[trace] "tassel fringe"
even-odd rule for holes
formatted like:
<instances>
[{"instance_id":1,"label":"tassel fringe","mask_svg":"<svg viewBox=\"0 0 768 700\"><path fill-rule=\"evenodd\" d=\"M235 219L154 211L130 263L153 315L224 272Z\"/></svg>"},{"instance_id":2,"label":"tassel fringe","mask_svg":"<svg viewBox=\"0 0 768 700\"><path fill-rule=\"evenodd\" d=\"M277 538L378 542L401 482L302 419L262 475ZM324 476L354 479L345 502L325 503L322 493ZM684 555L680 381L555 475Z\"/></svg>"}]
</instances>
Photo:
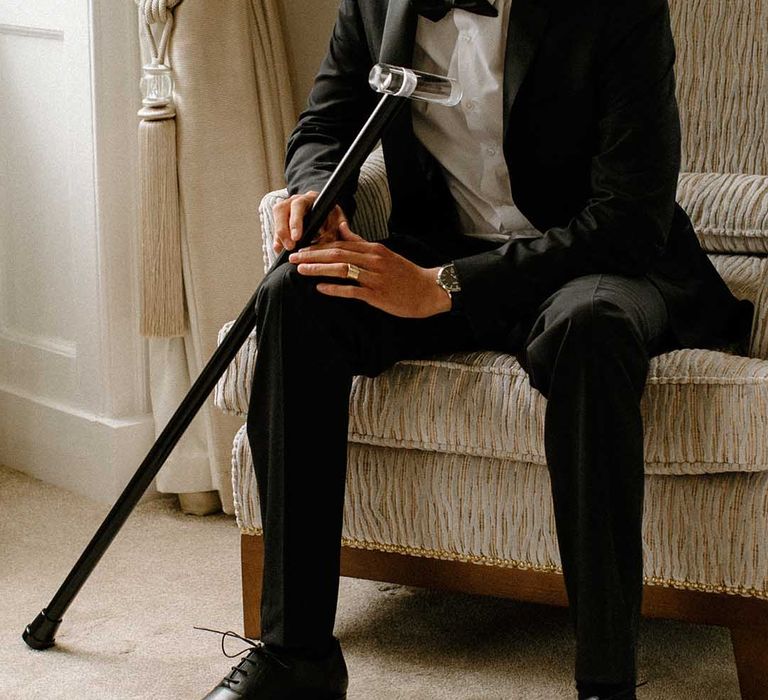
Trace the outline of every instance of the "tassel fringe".
<instances>
[{"instance_id":1,"label":"tassel fringe","mask_svg":"<svg viewBox=\"0 0 768 700\"><path fill-rule=\"evenodd\" d=\"M188 328L184 294L176 157L176 134L175 119L141 120L139 127L140 174L141 308L141 332L143 336L158 337L183 336Z\"/></svg>"}]
</instances>

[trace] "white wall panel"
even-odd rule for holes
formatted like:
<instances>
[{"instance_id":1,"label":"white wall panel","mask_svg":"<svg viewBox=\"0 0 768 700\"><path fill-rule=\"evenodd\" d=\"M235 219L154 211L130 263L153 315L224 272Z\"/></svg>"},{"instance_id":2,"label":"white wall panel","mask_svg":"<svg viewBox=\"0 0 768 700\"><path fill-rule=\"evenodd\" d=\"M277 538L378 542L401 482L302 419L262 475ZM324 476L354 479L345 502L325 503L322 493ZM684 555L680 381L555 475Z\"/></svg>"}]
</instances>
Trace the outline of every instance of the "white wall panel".
<instances>
[{"instance_id":1,"label":"white wall panel","mask_svg":"<svg viewBox=\"0 0 768 700\"><path fill-rule=\"evenodd\" d=\"M73 277L68 192L68 140L61 127L61 116L66 106L63 69L63 36L13 35L0 29L0 132L0 157L3 163L3 184L1 189L0 226L3 231L0 254L0 331L5 335L26 335L39 338L42 344L48 336L54 345L68 344L71 351L75 351L74 339L66 312L73 299Z\"/></svg>"},{"instance_id":2,"label":"white wall panel","mask_svg":"<svg viewBox=\"0 0 768 700\"><path fill-rule=\"evenodd\" d=\"M109 0L36 0L32 2L0 1L0 462L101 500L113 500L151 444L154 430L147 399L146 343L138 334L136 259L136 140L139 66L134 3Z\"/></svg>"},{"instance_id":3,"label":"white wall panel","mask_svg":"<svg viewBox=\"0 0 768 700\"><path fill-rule=\"evenodd\" d=\"M0 25L0 207L0 357L0 382L7 387L62 399L71 396L77 385L76 374L77 339L71 324L71 311L74 300L68 169L69 142L67 125L62 127L62 114L66 114L67 88L65 34L63 29L51 26L13 25L3 21Z\"/></svg>"}]
</instances>

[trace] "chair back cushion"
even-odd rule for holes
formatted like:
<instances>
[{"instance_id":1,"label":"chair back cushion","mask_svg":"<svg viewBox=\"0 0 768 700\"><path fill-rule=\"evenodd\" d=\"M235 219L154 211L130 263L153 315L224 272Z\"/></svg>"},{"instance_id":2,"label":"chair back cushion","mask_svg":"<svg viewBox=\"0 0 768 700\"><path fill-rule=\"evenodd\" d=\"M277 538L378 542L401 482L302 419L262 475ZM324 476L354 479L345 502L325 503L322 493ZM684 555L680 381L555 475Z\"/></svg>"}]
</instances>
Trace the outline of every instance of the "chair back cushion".
<instances>
[{"instance_id":1,"label":"chair back cushion","mask_svg":"<svg viewBox=\"0 0 768 700\"><path fill-rule=\"evenodd\" d=\"M766 140L766 116L768 108L768 2L764 0L669 0L677 53L676 66L677 92L683 128L683 153L682 170L688 172L729 173L768 175L768 144Z\"/></svg>"},{"instance_id":2,"label":"chair back cushion","mask_svg":"<svg viewBox=\"0 0 768 700\"><path fill-rule=\"evenodd\" d=\"M677 53L675 69L682 130L682 170L677 199L690 215L704 248L710 252L767 253L768 249L768 49L768 0L669 0Z\"/></svg>"}]
</instances>

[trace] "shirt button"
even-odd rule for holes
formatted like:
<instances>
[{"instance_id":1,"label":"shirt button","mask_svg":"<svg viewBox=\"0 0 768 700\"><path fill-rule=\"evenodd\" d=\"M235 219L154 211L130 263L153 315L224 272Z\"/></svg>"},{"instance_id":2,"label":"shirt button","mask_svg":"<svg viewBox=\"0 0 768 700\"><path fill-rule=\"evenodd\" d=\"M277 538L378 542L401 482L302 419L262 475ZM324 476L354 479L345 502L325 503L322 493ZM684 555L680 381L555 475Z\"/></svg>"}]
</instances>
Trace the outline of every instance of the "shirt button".
<instances>
[{"instance_id":1,"label":"shirt button","mask_svg":"<svg viewBox=\"0 0 768 700\"><path fill-rule=\"evenodd\" d=\"M466 100L465 105L466 109L470 111L474 110L474 109L476 105L475 101L471 100Z\"/></svg>"},{"instance_id":2,"label":"shirt button","mask_svg":"<svg viewBox=\"0 0 768 700\"><path fill-rule=\"evenodd\" d=\"M486 150L486 154L490 157L495 157L497 153L497 149L493 147L487 147Z\"/></svg>"},{"instance_id":3,"label":"shirt button","mask_svg":"<svg viewBox=\"0 0 768 700\"><path fill-rule=\"evenodd\" d=\"M472 41L472 37L471 33L467 32L461 32L460 37L461 35L461 39L465 42L469 42Z\"/></svg>"}]
</instances>

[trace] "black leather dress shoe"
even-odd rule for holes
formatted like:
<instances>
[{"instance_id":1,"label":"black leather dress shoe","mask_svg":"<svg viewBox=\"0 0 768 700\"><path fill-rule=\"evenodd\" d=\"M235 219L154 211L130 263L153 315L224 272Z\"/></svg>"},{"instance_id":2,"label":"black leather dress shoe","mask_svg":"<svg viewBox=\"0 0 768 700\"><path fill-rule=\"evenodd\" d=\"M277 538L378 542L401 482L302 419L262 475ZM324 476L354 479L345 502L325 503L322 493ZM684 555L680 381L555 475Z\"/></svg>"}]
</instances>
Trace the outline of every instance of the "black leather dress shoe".
<instances>
[{"instance_id":1,"label":"black leather dress shoe","mask_svg":"<svg viewBox=\"0 0 768 700\"><path fill-rule=\"evenodd\" d=\"M330 650L325 656L318 658L301 657L283 650L277 650L259 640L247 640L252 644L249 651L221 682L205 696L204 700L347 700L348 672L338 639L334 637Z\"/></svg>"}]
</instances>

